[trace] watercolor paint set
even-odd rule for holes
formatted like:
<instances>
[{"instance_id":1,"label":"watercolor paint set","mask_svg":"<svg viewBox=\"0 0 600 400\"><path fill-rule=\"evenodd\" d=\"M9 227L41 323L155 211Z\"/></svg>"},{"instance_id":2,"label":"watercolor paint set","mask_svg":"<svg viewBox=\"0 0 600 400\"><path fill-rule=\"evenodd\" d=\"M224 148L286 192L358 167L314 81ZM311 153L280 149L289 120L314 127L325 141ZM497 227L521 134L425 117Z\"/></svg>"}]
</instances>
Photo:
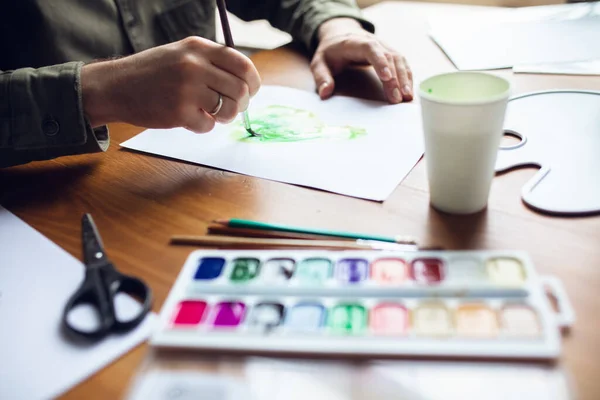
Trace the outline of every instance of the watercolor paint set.
<instances>
[{"instance_id":1,"label":"watercolor paint set","mask_svg":"<svg viewBox=\"0 0 600 400\"><path fill-rule=\"evenodd\" d=\"M149 342L155 348L180 348L263 354L288 354L373 357L409 357L533 359L556 359L560 354L562 329L573 324L574 314L562 285L555 277L539 277L527 253L515 251L411 251L211 250L199 250L191 253L181 271L161 311L160 322ZM553 305L548 294L555 300Z\"/></svg>"}]
</instances>

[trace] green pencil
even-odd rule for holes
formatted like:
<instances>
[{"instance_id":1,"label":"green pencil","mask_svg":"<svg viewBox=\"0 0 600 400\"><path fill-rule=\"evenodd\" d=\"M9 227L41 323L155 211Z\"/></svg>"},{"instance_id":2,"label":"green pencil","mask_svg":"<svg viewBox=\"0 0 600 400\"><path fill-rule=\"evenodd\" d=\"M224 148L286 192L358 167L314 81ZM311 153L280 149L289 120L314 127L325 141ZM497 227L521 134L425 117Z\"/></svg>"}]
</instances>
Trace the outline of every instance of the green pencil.
<instances>
[{"instance_id":1,"label":"green pencil","mask_svg":"<svg viewBox=\"0 0 600 400\"><path fill-rule=\"evenodd\" d=\"M388 236L349 232L308 228L288 226L288 225L266 223L256 221L232 218L227 220L214 220L215 223L233 228L241 228L261 230L266 230L286 232L312 234L317 235L333 237L353 239L371 240L375 241L408 244L416 244L416 241L412 238L404 236Z\"/></svg>"}]
</instances>

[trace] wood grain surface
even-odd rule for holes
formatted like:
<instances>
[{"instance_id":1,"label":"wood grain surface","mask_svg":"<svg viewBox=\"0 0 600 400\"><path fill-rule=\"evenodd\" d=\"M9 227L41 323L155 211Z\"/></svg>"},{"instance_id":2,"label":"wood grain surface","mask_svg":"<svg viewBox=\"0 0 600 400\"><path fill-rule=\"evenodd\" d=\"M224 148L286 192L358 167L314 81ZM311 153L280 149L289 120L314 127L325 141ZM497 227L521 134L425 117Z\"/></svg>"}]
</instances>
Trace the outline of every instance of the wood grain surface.
<instances>
[{"instance_id":1,"label":"wood grain surface","mask_svg":"<svg viewBox=\"0 0 600 400\"><path fill-rule=\"evenodd\" d=\"M415 236L423 245L437 245L452 249L516 249L528 251L540 272L560 276L577 313L575 328L563 339L564 347L560 365L570 375L579 399L600 399L600 336L598 332L598 311L600 307L600 217L551 217L529 210L520 200L521 186L536 173L533 169L520 170L497 176L494 180L488 208L479 214L461 217L442 214L430 208L424 165L421 161L387 201L378 203L260 179L120 149L119 144L143 129L116 123L110 127L112 145L106 153L71 157L0 170L0 203L76 257L81 258L80 219L82 213L91 212L99 228L109 255L123 273L140 276L150 284L156 295L154 310L158 312L186 257L195 247L169 245L169 238L175 234L203 234L213 219L236 217L320 228ZM393 2L380 4L364 11L376 25L378 34L407 57L418 81L437 72L454 70L449 61L427 36L426 16L440 13L449 16L471 12L477 7L469 6ZM147 345L142 345L64 395L63 399L114 399L123 397L137 369L147 353ZM315 88L306 57L291 47L255 54L253 59L265 84L286 85L312 92ZM513 81L516 93L555 88L574 88L600 90L600 78L541 75L513 75L508 71L499 71ZM382 99L381 87L370 71L354 70L339 76L337 93L373 99Z\"/></svg>"}]
</instances>

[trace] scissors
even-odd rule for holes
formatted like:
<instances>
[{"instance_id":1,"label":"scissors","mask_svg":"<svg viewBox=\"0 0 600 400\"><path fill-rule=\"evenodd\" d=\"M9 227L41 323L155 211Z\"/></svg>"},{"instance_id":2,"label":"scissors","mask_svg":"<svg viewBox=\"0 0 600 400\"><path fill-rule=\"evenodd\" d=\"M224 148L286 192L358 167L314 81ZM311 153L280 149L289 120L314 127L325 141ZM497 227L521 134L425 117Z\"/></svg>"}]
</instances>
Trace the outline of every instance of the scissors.
<instances>
[{"instance_id":1,"label":"scissors","mask_svg":"<svg viewBox=\"0 0 600 400\"><path fill-rule=\"evenodd\" d=\"M67 332L86 339L96 341L106 336L111 332L122 333L130 331L140 324L151 309L152 299L152 290L140 279L119 273L113 264L107 257L98 231L90 214L84 214L82 218L82 243L85 268L85 277L83 283L70 298L65 307L62 322ZM85 330L73 325L68 318L69 313L82 304L91 305L96 311L99 318L99 326L92 330ZM115 298L118 293L128 294L142 302L141 310L133 318L126 320L120 320L115 311Z\"/></svg>"}]
</instances>

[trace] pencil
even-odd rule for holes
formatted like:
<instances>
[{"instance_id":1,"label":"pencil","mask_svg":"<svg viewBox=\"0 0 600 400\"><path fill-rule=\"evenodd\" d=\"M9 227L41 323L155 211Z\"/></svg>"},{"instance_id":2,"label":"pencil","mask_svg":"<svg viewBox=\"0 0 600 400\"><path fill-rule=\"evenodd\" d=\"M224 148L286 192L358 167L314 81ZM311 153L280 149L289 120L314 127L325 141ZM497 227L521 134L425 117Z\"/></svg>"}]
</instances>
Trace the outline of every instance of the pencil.
<instances>
[{"instance_id":1,"label":"pencil","mask_svg":"<svg viewBox=\"0 0 600 400\"><path fill-rule=\"evenodd\" d=\"M264 238L294 239L315 240L323 240L325 236L319 235L276 231L245 228L233 228L223 225L216 225L210 225L207 229L207 233L213 235L238 236ZM339 240L343 240L352 241L352 239L343 238L339 238Z\"/></svg>"},{"instance_id":2,"label":"pencil","mask_svg":"<svg viewBox=\"0 0 600 400\"><path fill-rule=\"evenodd\" d=\"M403 236L385 236L351 232L317 229L290 226L286 225L268 223L234 218L226 220L216 220L212 222L233 228L239 228L261 230L286 232L343 238L369 240L394 243L407 244L416 244L414 238Z\"/></svg>"},{"instance_id":3,"label":"pencil","mask_svg":"<svg viewBox=\"0 0 600 400\"><path fill-rule=\"evenodd\" d=\"M339 250L341 249L372 250L398 250L413 251L417 250L416 246L410 245L383 243L371 242L359 240L355 241L341 240L314 240L292 239L283 239L240 237L208 236L178 235L171 236L171 244L195 245L208 247L227 248L242 248L246 249L251 248L257 249L272 248L289 248L306 249L315 248Z\"/></svg>"}]
</instances>

